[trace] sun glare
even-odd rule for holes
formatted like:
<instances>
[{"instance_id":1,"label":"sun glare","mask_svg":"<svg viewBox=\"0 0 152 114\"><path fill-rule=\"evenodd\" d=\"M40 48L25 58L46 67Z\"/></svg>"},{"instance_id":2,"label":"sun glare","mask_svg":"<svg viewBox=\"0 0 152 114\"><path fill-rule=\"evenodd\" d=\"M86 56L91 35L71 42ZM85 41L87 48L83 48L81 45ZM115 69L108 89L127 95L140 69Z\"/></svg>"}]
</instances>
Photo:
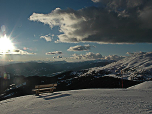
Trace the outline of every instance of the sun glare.
<instances>
[{"instance_id":1,"label":"sun glare","mask_svg":"<svg viewBox=\"0 0 152 114\"><path fill-rule=\"evenodd\" d=\"M15 49L15 48L12 42L9 37L7 37L6 35L2 37L0 37L0 52L1 54L5 54L9 53Z\"/></svg>"}]
</instances>

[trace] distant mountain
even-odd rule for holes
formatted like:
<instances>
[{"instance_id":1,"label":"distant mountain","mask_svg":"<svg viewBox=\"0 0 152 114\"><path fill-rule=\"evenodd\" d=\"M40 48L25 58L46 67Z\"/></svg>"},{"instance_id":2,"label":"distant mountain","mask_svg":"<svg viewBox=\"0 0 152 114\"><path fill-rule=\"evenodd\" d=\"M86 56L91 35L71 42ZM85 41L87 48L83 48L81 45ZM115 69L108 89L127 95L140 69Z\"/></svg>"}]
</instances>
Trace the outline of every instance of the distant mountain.
<instances>
[{"instance_id":1,"label":"distant mountain","mask_svg":"<svg viewBox=\"0 0 152 114\"><path fill-rule=\"evenodd\" d=\"M34 62L18 63L14 63L6 65L0 66L0 71L1 73L5 72L10 73L13 75L17 75L32 76L36 75L43 76L52 76L58 74L58 72L60 72L72 70L77 70L86 69L94 67L104 66L114 61L103 61L99 60L101 61L92 61L76 62L68 62L64 61L50 62Z\"/></svg>"},{"instance_id":2,"label":"distant mountain","mask_svg":"<svg viewBox=\"0 0 152 114\"><path fill-rule=\"evenodd\" d=\"M109 76L117 77L121 77L121 73L123 73L123 78L133 80L148 80L152 79L152 52L141 52L137 53L138 52L134 53L127 53L130 55L128 56L123 59L116 62L114 62L103 67L97 67L89 69L89 71L81 75L84 76L89 75L93 73L93 72L97 74L99 73L97 72L100 72L104 70L105 71L109 72Z\"/></svg>"}]
</instances>

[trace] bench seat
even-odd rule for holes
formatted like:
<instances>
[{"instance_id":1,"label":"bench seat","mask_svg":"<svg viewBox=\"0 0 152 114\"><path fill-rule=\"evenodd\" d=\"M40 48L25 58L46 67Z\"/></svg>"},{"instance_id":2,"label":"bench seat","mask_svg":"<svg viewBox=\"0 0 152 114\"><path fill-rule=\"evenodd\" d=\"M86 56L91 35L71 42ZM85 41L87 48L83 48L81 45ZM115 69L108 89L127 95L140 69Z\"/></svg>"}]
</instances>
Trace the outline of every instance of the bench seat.
<instances>
[{"instance_id":1,"label":"bench seat","mask_svg":"<svg viewBox=\"0 0 152 114\"><path fill-rule=\"evenodd\" d=\"M37 91L40 90L38 91L45 90L56 89L56 87L49 87L51 88L47 88L35 89L31 90L33 91Z\"/></svg>"},{"instance_id":2,"label":"bench seat","mask_svg":"<svg viewBox=\"0 0 152 114\"><path fill-rule=\"evenodd\" d=\"M53 93L53 90L56 89L57 84L48 84L44 85L37 85L36 84L35 89L31 90L36 92L36 95L39 95L39 93L46 93L47 92ZM48 90L49 90L50 91L48 91Z\"/></svg>"}]
</instances>

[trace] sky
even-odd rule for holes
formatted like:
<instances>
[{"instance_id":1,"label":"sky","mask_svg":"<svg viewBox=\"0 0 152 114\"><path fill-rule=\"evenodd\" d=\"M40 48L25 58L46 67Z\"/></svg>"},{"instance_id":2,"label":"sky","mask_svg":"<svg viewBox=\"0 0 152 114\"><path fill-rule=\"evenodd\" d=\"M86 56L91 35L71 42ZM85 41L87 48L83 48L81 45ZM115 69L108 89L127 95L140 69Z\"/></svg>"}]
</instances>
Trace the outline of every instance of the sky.
<instances>
[{"instance_id":1,"label":"sky","mask_svg":"<svg viewBox=\"0 0 152 114\"><path fill-rule=\"evenodd\" d=\"M128 55L125 53L130 52L130 53L143 51L144 52L148 52L152 51L152 11L152 0L85 0L29 0L0 0L0 61L35 61L39 60L50 61L59 61L63 60L68 61L77 61L103 59L120 59Z\"/></svg>"}]
</instances>

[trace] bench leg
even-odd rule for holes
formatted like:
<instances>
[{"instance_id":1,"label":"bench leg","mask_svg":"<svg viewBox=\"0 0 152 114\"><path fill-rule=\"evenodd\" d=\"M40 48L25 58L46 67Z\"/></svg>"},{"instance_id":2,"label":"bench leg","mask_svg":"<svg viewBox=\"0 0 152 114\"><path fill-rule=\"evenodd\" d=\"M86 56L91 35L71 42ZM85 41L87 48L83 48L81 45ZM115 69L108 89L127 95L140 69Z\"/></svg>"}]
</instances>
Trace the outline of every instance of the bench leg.
<instances>
[{"instance_id":1,"label":"bench leg","mask_svg":"<svg viewBox=\"0 0 152 114\"><path fill-rule=\"evenodd\" d=\"M53 93L53 89L50 89L50 93Z\"/></svg>"},{"instance_id":2,"label":"bench leg","mask_svg":"<svg viewBox=\"0 0 152 114\"><path fill-rule=\"evenodd\" d=\"M36 96L39 96L39 91L36 91Z\"/></svg>"}]
</instances>

